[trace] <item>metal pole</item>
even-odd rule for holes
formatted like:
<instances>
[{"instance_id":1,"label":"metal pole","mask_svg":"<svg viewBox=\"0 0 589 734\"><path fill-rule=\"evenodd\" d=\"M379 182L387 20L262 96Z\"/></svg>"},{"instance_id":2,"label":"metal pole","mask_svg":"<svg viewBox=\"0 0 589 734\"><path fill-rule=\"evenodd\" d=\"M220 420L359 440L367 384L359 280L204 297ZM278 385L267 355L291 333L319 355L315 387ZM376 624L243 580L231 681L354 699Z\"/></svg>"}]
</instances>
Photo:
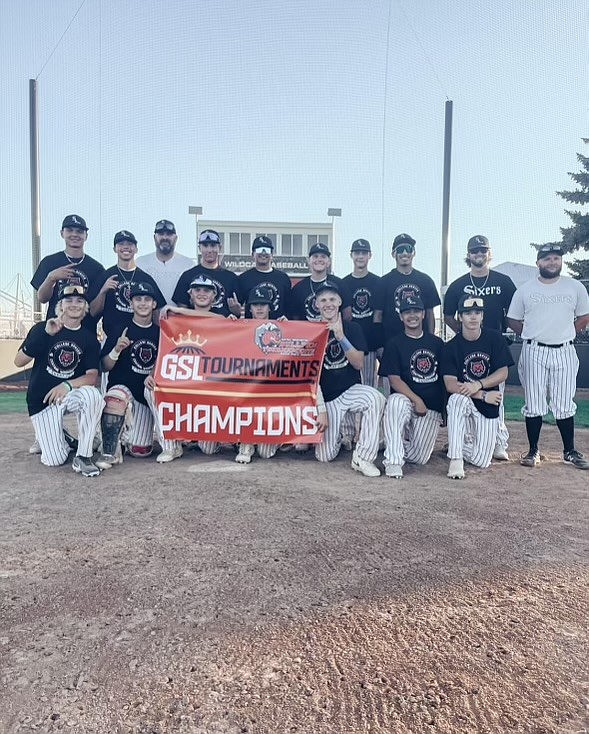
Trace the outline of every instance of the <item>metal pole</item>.
<instances>
[{"instance_id":1,"label":"metal pole","mask_svg":"<svg viewBox=\"0 0 589 734\"><path fill-rule=\"evenodd\" d=\"M453 103L451 100L447 100L445 104L444 160L443 183L442 239L441 268L441 282L442 312L443 314L443 302L448 285L449 258L450 244L450 195L451 171L452 127ZM442 314L441 322L441 337L445 339L446 329Z\"/></svg>"},{"instance_id":2,"label":"metal pole","mask_svg":"<svg viewBox=\"0 0 589 734\"><path fill-rule=\"evenodd\" d=\"M37 269L40 262L41 245L40 226L40 191L39 168L39 147L37 93L37 82L33 79L29 79L29 118L30 140L30 172L31 194L31 223L32 245L32 262L33 274ZM33 320L38 321L41 317L41 307L36 289L33 298Z\"/></svg>"}]
</instances>

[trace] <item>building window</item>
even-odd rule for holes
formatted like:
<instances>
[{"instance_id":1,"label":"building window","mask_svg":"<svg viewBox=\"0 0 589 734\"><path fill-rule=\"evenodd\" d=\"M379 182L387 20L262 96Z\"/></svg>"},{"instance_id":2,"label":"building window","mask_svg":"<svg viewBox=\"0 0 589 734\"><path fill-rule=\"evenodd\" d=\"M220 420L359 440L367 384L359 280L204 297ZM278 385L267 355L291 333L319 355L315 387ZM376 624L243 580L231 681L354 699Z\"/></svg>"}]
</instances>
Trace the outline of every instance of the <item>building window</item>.
<instances>
[{"instance_id":1,"label":"building window","mask_svg":"<svg viewBox=\"0 0 589 734\"><path fill-rule=\"evenodd\" d=\"M233 232L229 233L230 245L229 253L233 255L246 255L250 254L251 248L251 237L250 233L242 233Z\"/></svg>"},{"instance_id":2,"label":"building window","mask_svg":"<svg viewBox=\"0 0 589 734\"><path fill-rule=\"evenodd\" d=\"M324 244L329 245L329 238L327 234L318 235L316 234L308 234L307 237L307 241L308 249L310 249L312 245L317 244L315 243L320 242Z\"/></svg>"},{"instance_id":3,"label":"building window","mask_svg":"<svg viewBox=\"0 0 589 734\"><path fill-rule=\"evenodd\" d=\"M282 247L281 254L286 255L300 256L303 255L303 236L300 234L282 234Z\"/></svg>"}]
</instances>

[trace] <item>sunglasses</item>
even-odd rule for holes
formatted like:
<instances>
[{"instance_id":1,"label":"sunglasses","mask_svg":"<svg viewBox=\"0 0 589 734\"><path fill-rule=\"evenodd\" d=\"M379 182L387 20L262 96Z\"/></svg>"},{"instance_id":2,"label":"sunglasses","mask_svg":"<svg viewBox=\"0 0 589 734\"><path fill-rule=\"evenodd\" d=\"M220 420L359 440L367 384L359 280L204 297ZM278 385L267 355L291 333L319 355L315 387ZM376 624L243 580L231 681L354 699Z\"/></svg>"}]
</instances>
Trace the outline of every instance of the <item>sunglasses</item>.
<instances>
[{"instance_id":1,"label":"sunglasses","mask_svg":"<svg viewBox=\"0 0 589 734\"><path fill-rule=\"evenodd\" d=\"M476 298L472 298L464 299L463 306L464 309L476 309L483 310L484 306L483 298Z\"/></svg>"},{"instance_id":2,"label":"sunglasses","mask_svg":"<svg viewBox=\"0 0 589 734\"><path fill-rule=\"evenodd\" d=\"M253 252L255 253L264 254L271 254L272 251L270 247L262 246L258 247L256 247Z\"/></svg>"},{"instance_id":3,"label":"sunglasses","mask_svg":"<svg viewBox=\"0 0 589 734\"><path fill-rule=\"evenodd\" d=\"M469 251L470 254L479 253L486 253L488 252L488 248L484 247L474 247L476 248L471 248Z\"/></svg>"},{"instance_id":4,"label":"sunglasses","mask_svg":"<svg viewBox=\"0 0 589 734\"><path fill-rule=\"evenodd\" d=\"M400 245L396 248L395 249L393 254L401 254L408 253L410 254L414 252L414 246L409 244L403 244L405 245Z\"/></svg>"},{"instance_id":5,"label":"sunglasses","mask_svg":"<svg viewBox=\"0 0 589 734\"><path fill-rule=\"evenodd\" d=\"M164 231L168 231L173 233L175 230L175 226L170 222L162 220L156 224L155 229L156 232Z\"/></svg>"},{"instance_id":6,"label":"sunglasses","mask_svg":"<svg viewBox=\"0 0 589 734\"><path fill-rule=\"evenodd\" d=\"M76 285L70 285L64 287L61 292L61 297L73 296L77 296L84 297L84 291L83 287Z\"/></svg>"}]
</instances>

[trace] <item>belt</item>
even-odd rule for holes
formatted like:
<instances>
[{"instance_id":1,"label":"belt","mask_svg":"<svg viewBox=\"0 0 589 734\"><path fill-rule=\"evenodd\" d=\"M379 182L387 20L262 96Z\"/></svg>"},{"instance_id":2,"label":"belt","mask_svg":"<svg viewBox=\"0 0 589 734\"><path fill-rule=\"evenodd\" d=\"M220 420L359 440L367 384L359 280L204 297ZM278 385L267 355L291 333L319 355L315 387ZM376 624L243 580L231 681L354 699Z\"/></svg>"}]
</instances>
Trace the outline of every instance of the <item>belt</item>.
<instances>
[{"instance_id":1,"label":"belt","mask_svg":"<svg viewBox=\"0 0 589 734\"><path fill-rule=\"evenodd\" d=\"M558 344L548 344L529 339L523 341L528 344L534 344L538 346L552 348L558 348L572 344L573 340Z\"/></svg>"}]
</instances>

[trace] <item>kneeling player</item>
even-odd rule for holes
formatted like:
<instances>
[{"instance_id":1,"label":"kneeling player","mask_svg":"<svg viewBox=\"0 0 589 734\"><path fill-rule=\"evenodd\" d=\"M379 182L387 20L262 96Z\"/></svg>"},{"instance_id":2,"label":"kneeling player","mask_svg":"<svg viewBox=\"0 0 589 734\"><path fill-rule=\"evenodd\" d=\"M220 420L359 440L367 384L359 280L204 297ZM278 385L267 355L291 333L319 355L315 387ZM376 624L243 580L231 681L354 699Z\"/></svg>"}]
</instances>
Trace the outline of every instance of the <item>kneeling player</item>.
<instances>
[{"instance_id":1,"label":"kneeling player","mask_svg":"<svg viewBox=\"0 0 589 734\"><path fill-rule=\"evenodd\" d=\"M420 297L411 295L400 301L399 314L404 326L404 333L390 340L385 347L379 370L379 376L387 377L393 391L388 399L383 419L385 438L385 472L387 476L399 479L403 477L403 463L426 464L431 457L442 419L443 401L443 387L439 370L439 366L443 343L441 339L423 330L425 308Z\"/></svg>"},{"instance_id":2,"label":"kneeling player","mask_svg":"<svg viewBox=\"0 0 589 734\"><path fill-rule=\"evenodd\" d=\"M508 367L514 364L509 348L500 332L481 328L485 300L466 294L460 298L458 306L458 320L461 325L461 332L444 345L442 373L447 391L450 395L447 408L448 438L449 478L460 479L464 478L464 461L482 468L489 466L492 459L499 426L499 406L502 400L502 394L498 387L508 377Z\"/></svg>"},{"instance_id":3,"label":"kneeling player","mask_svg":"<svg viewBox=\"0 0 589 734\"><path fill-rule=\"evenodd\" d=\"M99 468L108 469L114 464L122 463L122 449L120 440L129 407L132 415L124 440L129 454L135 457L146 457L152 453L154 424L162 450L156 460L160 463L166 463L182 456L182 449L179 442L163 438L153 395L153 379L151 375L156 362L159 339L159 327L153 323L153 314L157 304L155 291L149 283L134 283L130 290L130 300L133 313L131 325L124 329L118 338L111 334L104 346L102 353L103 369L109 373L104 408L101 421L103 452L97 462Z\"/></svg>"},{"instance_id":4,"label":"kneeling player","mask_svg":"<svg viewBox=\"0 0 589 734\"><path fill-rule=\"evenodd\" d=\"M77 419L78 431L78 449L71 466L74 471L88 477L100 475L100 470L92 461L92 444L104 402L95 384L98 376L100 347L96 335L80 325L90 309L82 286L70 285L64 287L58 296L56 307L56 317L34 325L20 347L14 361L16 367L24 367L34 359L27 395L28 410L35 430L35 436L41 451L41 463L47 466L59 466L65 462L71 449L64 436L63 421L64 413L74 413Z\"/></svg>"}]
</instances>

